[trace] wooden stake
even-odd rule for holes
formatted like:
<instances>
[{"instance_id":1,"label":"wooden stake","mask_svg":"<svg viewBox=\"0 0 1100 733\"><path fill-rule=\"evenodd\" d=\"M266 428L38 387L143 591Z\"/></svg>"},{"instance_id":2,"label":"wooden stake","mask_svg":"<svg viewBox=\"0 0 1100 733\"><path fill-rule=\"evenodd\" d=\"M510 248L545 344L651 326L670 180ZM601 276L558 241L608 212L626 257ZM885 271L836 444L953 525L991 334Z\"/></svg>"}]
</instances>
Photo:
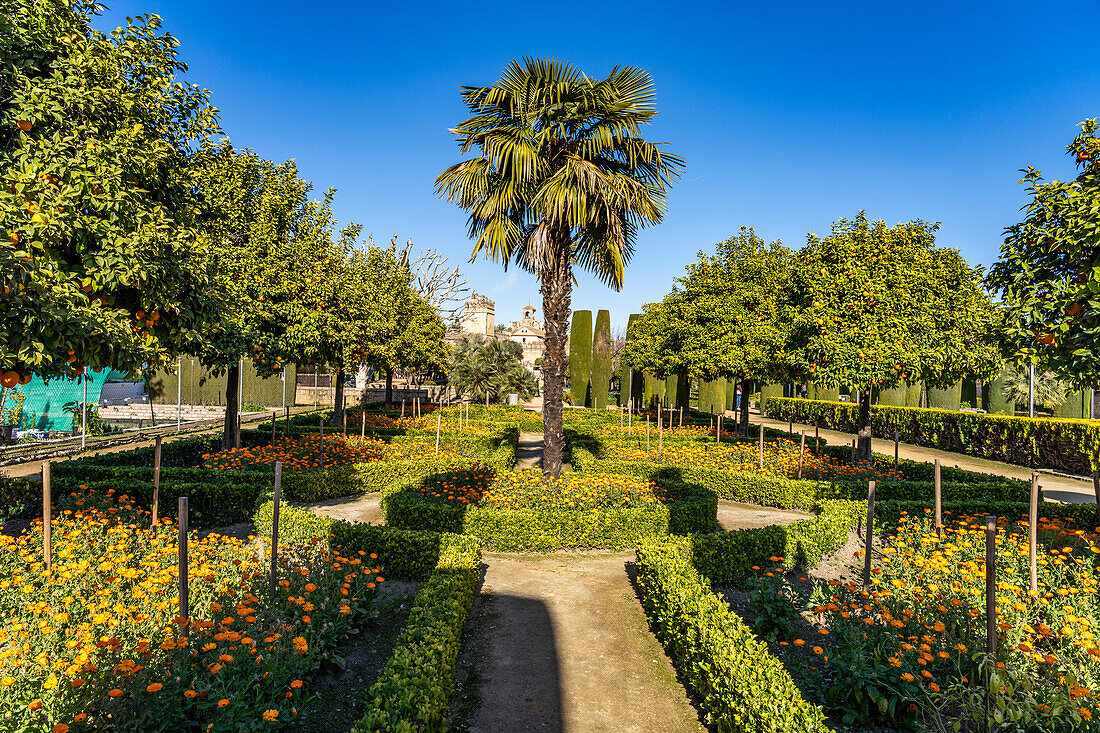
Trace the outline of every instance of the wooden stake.
<instances>
[{"instance_id":1,"label":"wooden stake","mask_svg":"<svg viewBox=\"0 0 1100 733\"><path fill-rule=\"evenodd\" d=\"M717 419L716 443L719 444L721 443L722 421L722 415L720 414Z\"/></svg>"},{"instance_id":2,"label":"wooden stake","mask_svg":"<svg viewBox=\"0 0 1100 733\"><path fill-rule=\"evenodd\" d=\"M273 604L277 586L277 567L279 516L281 496L281 477L283 465L281 461L277 461L275 465L275 481L273 497L272 524L270 578L270 599Z\"/></svg>"},{"instance_id":3,"label":"wooden stake","mask_svg":"<svg viewBox=\"0 0 1100 733\"><path fill-rule=\"evenodd\" d=\"M438 456L439 451L440 441L441 417L441 414L437 409L437 426L436 433L435 452Z\"/></svg>"},{"instance_id":4,"label":"wooden stake","mask_svg":"<svg viewBox=\"0 0 1100 733\"><path fill-rule=\"evenodd\" d=\"M324 420L323 415L319 419L319 445L321 468L324 468L324 455L323 432Z\"/></svg>"},{"instance_id":5,"label":"wooden stake","mask_svg":"<svg viewBox=\"0 0 1100 733\"><path fill-rule=\"evenodd\" d=\"M42 507L43 515L43 555L46 571L50 572L52 568L51 550L52 540L52 507L51 484L51 466L50 461L43 461L42 470L43 503Z\"/></svg>"},{"instance_id":6,"label":"wooden stake","mask_svg":"<svg viewBox=\"0 0 1100 733\"><path fill-rule=\"evenodd\" d=\"M1029 514L1029 587L1032 594L1037 594L1037 537L1038 507L1039 475L1037 471L1032 474L1030 495Z\"/></svg>"},{"instance_id":7,"label":"wooden stake","mask_svg":"<svg viewBox=\"0 0 1100 733\"><path fill-rule=\"evenodd\" d=\"M857 439L853 439L852 445L851 456L851 463L853 466L856 465L857 457Z\"/></svg>"},{"instance_id":8,"label":"wooden stake","mask_svg":"<svg viewBox=\"0 0 1100 733\"><path fill-rule=\"evenodd\" d=\"M188 497L182 495L178 500L178 525L179 599L180 635L187 636L189 623L189 597L188 574Z\"/></svg>"},{"instance_id":9,"label":"wooden stake","mask_svg":"<svg viewBox=\"0 0 1100 733\"><path fill-rule=\"evenodd\" d=\"M646 445L647 455L650 450L650 420L647 414L646 421Z\"/></svg>"},{"instance_id":10,"label":"wooden stake","mask_svg":"<svg viewBox=\"0 0 1100 733\"><path fill-rule=\"evenodd\" d=\"M815 423L815 455L820 457L820 448L819 423Z\"/></svg>"},{"instance_id":11,"label":"wooden stake","mask_svg":"<svg viewBox=\"0 0 1100 733\"><path fill-rule=\"evenodd\" d=\"M764 426L761 422L759 429L759 450L758 469L763 472L764 464Z\"/></svg>"},{"instance_id":12,"label":"wooden stake","mask_svg":"<svg viewBox=\"0 0 1100 733\"><path fill-rule=\"evenodd\" d=\"M802 479L804 459L805 443L806 435L805 430L803 430L801 436L798 470L798 480Z\"/></svg>"},{"instance_id":13,"label":"wooden stake","mask_svg":"<svg viewBox=\"0 0 1100 733\"><path fill-rule=\"evenodd\" d=\"M405 399L403 396L401 403L401 407L400 418L402 419L404 418L405 406Z\"/></svg>"},{"instance_id":14,"label":"wooden stake","mask_svg":"<svg viewBox=\"0 0 1100 733\"><path fill-rule=\"evenodd\" d=\"M992 659L996 654L997 642L996 589L996 536L997 530L996 517L989 514L986 518L986 612L987 620L987 652Z\"/></svg>"},{"instance_id":15,"label":"wooden stake","mask_svg":"<svg viewBox=\"0 0 1100 733\"><path fill-rule=\"evenodd\" d=\"M365 438L365 409L361 404L361 438Z\"/></svg>"},{"instance_id":16,"label":"wooden stake","mask_svg":"<svg viewBox=\"0 0 1100 733\"><path fill-rule=\"evenodd\" d=\"M346 440L347 434L347 415L346 410L343 414L343 436Z\"/></svg>"},{"instance_id":17,"label":"wooden stake","mask_svg":"<svg viewBox=\"0 0 1100 733\"><path fill-rule=\"evenodd\" d=\"M658 414L659 435L658 440L658 451L659 455L663 453L663 418L659 412Z\"/></svg>"},{"instance_id":18,"label":"wooden stake","mask_svg":"<svg viewBox=\"0 0 1100 733\"><path fill-rule=\"evenodd\" d=\"M868 485L868 504L867 521L865 531L865 556L863 578L863 589L869 593L871 586L871 554L873 539L874 509L876 482L870 481Z\"/></svg>"},{"instance_id":19,"label":"wooden stake","mask_svg":"<svg viewBox=\"0 0 1100 733\"><path fill-rule=\"evenodd\" d=\"M899 429L895 424L894 431L894 468L895 478L898 478L899 464Z\"/></svg>"},{"instance_id":20,"label":"wooden stake","mask_svg":"<svg viewBox=\"0 0 1100 733\"><path fill-rule=\"evenodd\" d=\"M681 404L681 406L679 410L679 425L682 429L683 426L684 414L684 408Z\"/></svg>"},{"instance_id":21,"label":"wooden stake","mask_svg":"<svg viewBox=\"0 0 1100 733\"><path fill-rule=\"evenodd\" d=\"M152 518L152 525L155 527L158 521L159 496L161 457L162 437L158 435L155 441L153 479Z\"/></svg>"},{"instance_id":22,"label":"wooden stake","mask_svg":"<svg viewBox=\"0 0 1100 733\"><path fill-rule=\"evenodd\" d=\"M941 481L941 469L939 459L935 459L934 464L934 524L938 537L942 537L942 504Z\"/></svg>"}]
</instances>

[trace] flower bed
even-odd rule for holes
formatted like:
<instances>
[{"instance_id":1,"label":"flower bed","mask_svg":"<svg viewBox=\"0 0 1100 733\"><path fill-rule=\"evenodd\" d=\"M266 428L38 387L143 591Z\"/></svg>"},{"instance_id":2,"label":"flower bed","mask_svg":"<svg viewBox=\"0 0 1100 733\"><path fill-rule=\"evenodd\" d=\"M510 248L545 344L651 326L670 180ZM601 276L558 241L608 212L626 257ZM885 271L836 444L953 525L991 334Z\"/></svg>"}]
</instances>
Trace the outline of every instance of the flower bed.
<instances>
[{"instance_id":1,"label":"flower bed","mask_svg":"<svg viewBox=\"0 0 1100 733\"><path fill-rule=\"evenodd\" d=\"M306 678L371 603L382 562L365 553L346 556L321 548L287 549L280 557L278 593L269 597L267 566L237 540L218 536L192 541L189 556L191 624L188 636L179 637L176 528L168 522L147 530L150 520L124 497L87 492L61 498L53 523L53 572L43 574L41 527L16 539L0 535L0 648L0 726L5 730L175 730L239 731L272 728L291 721Z\"/></svg>"},{"instance_id":2,"label":"flower bed","mask_svg":"<svg viewBox=\"0 0 1100 733\"><path fill-rule=\"evenodd\" d=\"M1095 634L1100 622L1096 558L1100 550L1100 537L1056 519L1042 519L1039 524L1038 594L1028 593L1027 522L1002 518L998 519L997 562L997 604L998 656L991 660L986 655L984 516L948 517L941 538L924 515L916 519L901 515L897 534L873 569L873 588L869 594L856 585L831 582L806 601L819 631L813 642L781 634L781 646L790 648L789 661L798 668L796 677L846 723L887 724L940 730L985 712L987 703L1022 730L1084 730L1098 709L1093 696L1100 691L1100 651Z\"/></svg>"},{"instance_id":3,"label":"flower bed","mask_svg":"<svg viewBox=\"0 0 1100 733\"><path fill-rule=\"evenodd\" d=\"M505 551L520 550L544 551L566 547L625 547L634 545L640 538L670 532L713 531L717 509L714 493L679 482L670 482L668 486L620 476L567 474L548 487L537 470L494 473L486 467L435 474L403 485L400 490L384 496L383 505L388 525L410 529L462 532L480 537L488 548Z\"/></svg>"}]
</instances>

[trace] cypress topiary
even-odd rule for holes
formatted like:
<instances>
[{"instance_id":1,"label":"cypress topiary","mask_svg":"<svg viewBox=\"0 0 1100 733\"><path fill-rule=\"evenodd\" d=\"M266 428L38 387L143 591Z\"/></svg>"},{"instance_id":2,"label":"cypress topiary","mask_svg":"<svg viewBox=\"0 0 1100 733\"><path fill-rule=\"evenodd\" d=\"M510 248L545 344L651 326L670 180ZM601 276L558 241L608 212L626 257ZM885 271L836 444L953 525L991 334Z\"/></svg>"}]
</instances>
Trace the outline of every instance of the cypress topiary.
<instances>
[{"instance_id":1,"label":"cypress topiary","mask_svg":"<svg viewBox=\"0 0 1100 733\"><path fill-rule=\"evenodd\" d=\"M590 310L580 310L574 312L571 326L570 339L568 372L573 405L587 406L591 374L592 352L592 315Z\"/></svg>"},{"instance_id":2,"label":"cypress topiary","mask_svg":"<svg viewBox=\"0 0 1100 733\"><path fill-rule=\"evenodd\" d=\"M631 376L632 369L624 357L620 361L618 376L619 380L619 406L627 406L630 396L630 392L633 387ZM638 314L632 314L628 317L626 343L630 343L630 327L640 315Z\"/></svg>"},{"instance_id":3,"label":"cypress topiary","mask_svg":"<svg viewBox=\"0 0 1100 733\"><path fill-rule=\"evenodd\" d=\"M593 344L591 368L591 390L593 407L602 410L608 405L609 384L611 376L611 350L610 319L609 310L599 310L596 317Z\"/></svg>"}]
</instances>

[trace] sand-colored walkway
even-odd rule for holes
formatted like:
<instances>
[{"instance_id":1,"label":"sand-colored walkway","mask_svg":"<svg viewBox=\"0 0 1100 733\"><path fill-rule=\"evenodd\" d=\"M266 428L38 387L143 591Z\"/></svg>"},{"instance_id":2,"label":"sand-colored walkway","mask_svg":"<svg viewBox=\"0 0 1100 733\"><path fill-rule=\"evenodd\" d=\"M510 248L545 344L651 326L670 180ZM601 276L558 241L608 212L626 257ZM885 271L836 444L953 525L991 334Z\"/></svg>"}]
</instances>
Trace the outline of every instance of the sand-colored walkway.
<instances>
[{"instance_id":1,"label":"sand-colored walkway","mask_svg":"<svg viewBox=\"0 0 1100 733\"><path fill-rule=\"evenodd\" d=\"M956 466L966 470L1025 480L1030 480L1032 469L975 457L908 444L899 443L899 457L912 460L931 463L938 458L943 466ZM1095 503L1095 497L1091 479L1071 476L1046 470L1040 470L1040 484L1045 500L1074 503ZM821 440L829 445L850 445L855 435L832 430L820 429ZM750 413L750 422L755 425L761 423L772 428L787 430L789 423L760 416L756 413ZM894 446L892 441L872 438L872 451L893 456ZM814 427L795 422L794 427L796 434L806 429L808 443L813 439Z\"/></svg>"}]
</instances>

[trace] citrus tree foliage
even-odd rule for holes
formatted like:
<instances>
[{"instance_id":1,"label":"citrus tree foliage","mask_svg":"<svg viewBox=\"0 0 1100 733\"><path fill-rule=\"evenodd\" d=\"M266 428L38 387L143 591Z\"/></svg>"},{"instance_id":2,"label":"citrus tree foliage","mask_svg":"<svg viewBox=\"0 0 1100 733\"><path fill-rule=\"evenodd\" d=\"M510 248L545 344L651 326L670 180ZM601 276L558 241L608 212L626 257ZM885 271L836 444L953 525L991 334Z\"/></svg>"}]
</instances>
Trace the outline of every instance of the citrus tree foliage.
<instances>
[{"instance_id":1,"label":"citrus tree foliage","mask_svg":"<svg viewBox=\"0 0 1100 733\"><path fill-rule=\"evenodd\" d=\"M478 154L445 170L436 180L438 193L469 211L469 234L475 241L473 256L483 255L506 265L512 262L537 275L541 286L546 333L541 368L544 380L544 474L560 476L563 446L562 397L566 366L565 348L575 265L591 272L613 288L620 290L638 228L659 222L664 216L666 188L684 167L682 159L639 137L642 127L655 117L653 85L649 73L632 67L616 67L605 79L592 79L573 66L554 60L526 59L512 62L498 82L489 87L462 87L462 98L473 115L454 129L462 155L476 150Z\"/></svg>"},{"instance_id":2,"label":"citrus tree foliage","mask_svg":"<svg viewBox=\"0 0 1100 733\"><path fill-rule=\"evenodd\" d=\"M860 448L862 457L870 458L870 394L873 387L885 388L921 381L934 388L946 388L963 378L991 378L1002 365L995 332L999 322L993 306L982 286L981 273L967 264L956 249L937 248L933 236L939 226L918 220L889 227L882 221L869 222L861 211L855 220L837 220L830 235L820 238L812 234L795 259L790 283L789 330L783 350L786 369L792 381L833 387L850 386L860 390Z\"/></svg>"},{"instance_id":3,"label":"citrus tree foliage","mask_svg":"<svg viewBox=\"0 0 1100 733\"><path fill-rule=\"evenodd\" d=\"M500 402L507 394L518 394L522 399L538 393L536 376L522 364L522 347L516 342L506 339L491 339L478 334L463 337L452 347L448 370L448 381L462 396L478 401Z\"/></svg>"},{"instance_id":4,"label":"citrus tree foliage","mask_svg":"<svg viewBox=\"0 0 1100 733\"><path fill-rule=\"evenodd\" d=\"M162 32L156 15L127 20L127 25L108 36L89 27L100 6L86 0L7 0L0 15L0 328L0 367L21 376L74 377L85 365L137 372L147 365L165 365L196 332L212 304L200 296L204 286L194 220L196 183L193 145L217 130L216 113L205 91L180 80L186 68L177 55L177 40Z\"/></svg>"},{"instance_id":5,"label":"citrus tree foliage","mask_svg":"<svg viewBox=\"0 0 1100 733\"><path fill-rule=\"evenodd\" d=\"M1077 385L1091 389L1100 381L1100 247L1100 145L1095 118L1081 123L1082 131L1067 148L1081 170L1074 181L1043 180L1041 171L1028 166L1023 179L1030 199L1024 220L1007 228L1000 258L991 268L988 280L1001 296L1005 313L1005 338L1018 360L1055 373Z\"/></svg>"},{"instance_id":6,"label":"citrus tree foliage","mask_svg":"<svg viewBox=\"0 0 1100 733\"><path fill-rule=\"evenodd\" d=\"M746 382L778 378L781 372L778 365L787 330L787 318L784 309L794 254L779 241L768 244L749 227L742 227L739 233L716 246L714 254L699 253L697 261L688 265L684 276L676 279L672 292L660 303L648 305L642 317L634 323L627 349L634 364L660 375L687 374L708 381L721 377ZM747 420L747 401L743 401L744 415Z\"/></svg>"}]
</instances>

